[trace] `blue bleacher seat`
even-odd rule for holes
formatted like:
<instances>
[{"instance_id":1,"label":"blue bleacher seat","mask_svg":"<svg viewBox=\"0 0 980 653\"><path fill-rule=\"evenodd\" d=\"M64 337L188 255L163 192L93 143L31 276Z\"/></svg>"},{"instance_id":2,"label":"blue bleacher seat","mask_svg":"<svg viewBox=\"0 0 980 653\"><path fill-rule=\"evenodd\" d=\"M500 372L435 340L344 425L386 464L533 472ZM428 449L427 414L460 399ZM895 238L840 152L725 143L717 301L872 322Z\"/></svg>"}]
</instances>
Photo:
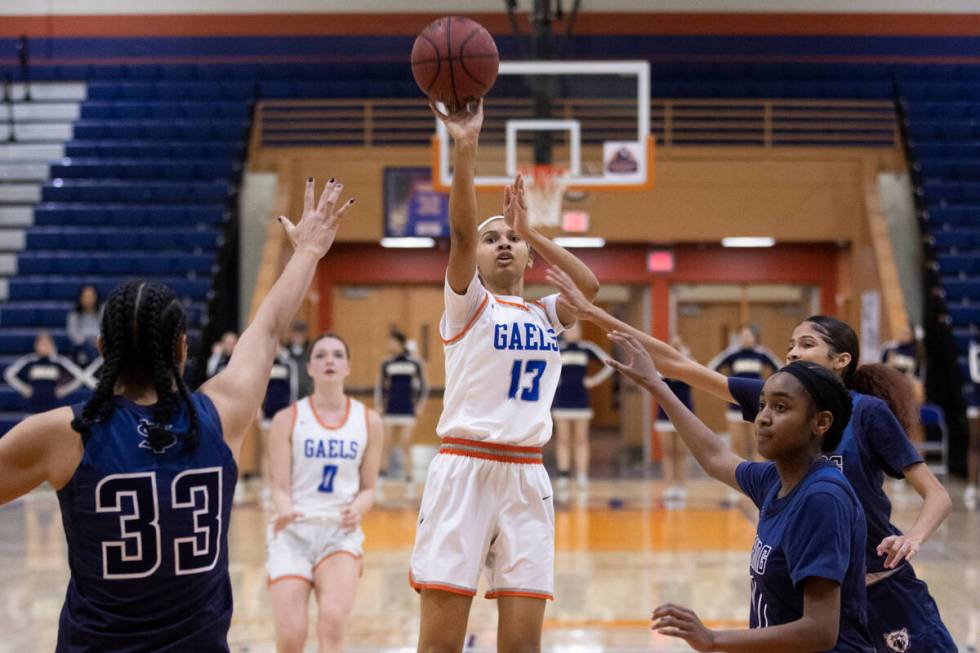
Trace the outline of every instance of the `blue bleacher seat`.
<instances>
[{"instance_id":1,"label":"blue bleacher seat","mask_svg":"<svg viewBox=\"0 0 980 653\"><path fill-rule=\"evenodd\" d=\"M129 203L152 202L187 203L204 202L221 202L228 199L230 192L230 184L223 182L145 182L74 180L53 179L42 187L42 202L112 202Z\"/></svg>"},{"instance_id":2,"label":"blue bleacher seat","mask_svg":"<svg viewBox=\"0 0 980 653\"><path fill-rule=\"evenodd\" d=\"M926 179L922 185L923 197L930 203L938 202L942 204L953 204L976 203L980 202L980 182L943 181Z\"/></svg>"},{"instance_id":3,"label":"blue bleacher seat","mask_svg":"<svg viewBox=\"0 0 980 653\"><path fill-rule=\"evenodd\" d=\"M78 274L136 275L173 275L184 271L188 276L197 275L211 275L216 260L214 253L188 254L184 252L120 253L86 253L27 251L17 255L17 273L31 275L48 274L55 275Z\"/></svg>"},{"instance_id":4,"label":"blue bleacher seat","mask_svg":"<svg viewBox=\"0 0 980 653\"><path fill-rule=\"evenodd\" d=\"M248 120L213 120L209 119L197 120L128 120L109 119L105 120L80 120L75 122L73 128L73 138L83 140L113 139L124 140L177 140L224 141L239 140L243 138L248 127Z\"/></svg>"},{"instance_id":5,"label":"blue bleacher seat","mask_svg":"<svg viewBox=\"0 0 980 653\"><path fill-rule=\"evenodd\" d=\"M965 206L938 206L934 207L930 207L926 214L926 216L930 225L936 225L932 228L947 226L951 228L960 227L980 227L980 206L975 207Z\"/></svg>"},{"instance_id":6,"label":"blue bleacher seat","mask_svg":"<svg viewBox=\"0 0 980 653\"><path fill-rule=\"evenodd\" d=\"M74 301L17 302L9 301L0 305L0 327L4 328L11 327L15 328L24 327L59 328L66 324L67 316L74 306ZM207 309L201 304L185 304L184 308L189 324L200 324Z\"/></svg>"},{"instance_id":7,"label":"blue bleacher seat","mask_svg":"<svg viewBox=\"0 0 980 653\"><path fill-rule=\"evenodd\" d=\"M228 161L237 161L243 156L243 143L235 141L202 143L179 141L148 141L134 140L126 141L104 140L73 140L65 144L66 157L89 158L121 158L130 159L153 158L186 158Z\"/></svg>"},{"instance_id":8,"label":"blue bleacher seat","mask_svg":"<svg viewBox=\"0 0 980 653\"><path fill-rule=\"evenodd\" d=\"M164 180L226 180L235 172L236 164L229 160L225 162L200 162L194 159L113 159L101 158L91 159L71 158L52 163L50 167L51 178L100 179Z\"/></svg>"},{"instance_id":9,"label":"blue bleacher seat","mask_svg":"<svg viewBox=\"0 0 980 653\"><path fill-rule=\"evenodd\" d=\"M119 250L134 249L150 251L157 250L212 250L220 245L220 234L212 229L202 231L191 229L113 229L109 228L85 229L58 227L35 228L28 230L26 242L29 249L48 250L64 249L85 250Z\"/></svg>"},{"instance_id":10,"label":"blue bleacher seat","mask_svg":"<svg viewBox=\"0 0 980 653\"><path fill-rule=\"evenodd\" d=\"M951 304L947 306L954 325L961 327L971 325L980 326L980 304L966 305L959 305Z\"/></svg>"},{"instance_id":11,"label":"blue bleacher seat","mask_svg":"<svg viewBox=\"0 0 980 653\"><path fill-rule=\"evenodd\" d=\"M227 213L223 204L205 203L189 205L113 204L41 203L34 210L35 226L52 226L56 225L73 226L89 225L98 226L151 227L167 226L216 225L221 223L226 219Z\"/></svg>"},{"instance_id":12,"label":"blue bleacher seat","mask_svg":"<svg viewBox=\"0 0 980 653\"><path fill-rule=\"evenodd\" d=\"M86 285L93 285L98 289L100 296L106 297L111 291L131 277L125 276L83 276L79 275L65 276L40 276L18 275L9 280L9 299L17 301L37 301L50 300L71 301L77 298L79 290ZM203 301L209 297L211 288L210 278L200 279L186 279L169 276L162 276L154 279L158 282L168 284L180 298L187 300Z\"/></svg>"},{"instance_id":13,"label":"blue bleacher seat","mask_svg":"<svg viewBox=\"0 0 980 653\"><path fill-rule=\"evenodd\" d=\"M975 229L962 229L936 230L930 233L938 252L949 253L965 253L973 251L980 257L980 228Z\"/></svg>"},{"instance_id":14,"label":"blue bleacher seat","mask_svg":"<svg viewBox=\"0 0 980 653\"><path fill-rule=\"evenodd\" d=\"M940 254L937 258L942 275L959 276L980 276L980 257L973 255L962 255Z\"/></svg>"}]
</instances>

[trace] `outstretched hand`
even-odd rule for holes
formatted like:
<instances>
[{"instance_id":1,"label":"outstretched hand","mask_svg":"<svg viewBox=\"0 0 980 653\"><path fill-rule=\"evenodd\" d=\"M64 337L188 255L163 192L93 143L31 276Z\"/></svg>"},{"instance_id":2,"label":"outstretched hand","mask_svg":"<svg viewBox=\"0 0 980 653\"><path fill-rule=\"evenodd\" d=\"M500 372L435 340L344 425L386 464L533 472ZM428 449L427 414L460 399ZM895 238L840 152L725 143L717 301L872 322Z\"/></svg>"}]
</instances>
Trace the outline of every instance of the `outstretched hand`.
<instances>
[{"instance_id":1,"label":"outstretched hand","mask_svg":"<svg viewBox=\"0 0 980 653\"><path fill-rule=\"evenodd\" d=\"M355 202L352 197L337 209L337 203L344 185L332 178L328 181L318 201L315 204L315 182L313 177L309 177L305 186L303 216L295 226L286 216L280 216L279 220L295 250L307 249L315 254L318 258L322 258L330 249L335 239L337 231L346 213Z\"/></svg>"},{"instance_id":2,"label":"outstretched hand","mask_svg":"<svg viewBox=\"0 0 980 653\"><path fill-rule=\"evenodd\" d=\"M524 179L521 175L517 175L510 186L505 187L503 210L504 221L513 231L523 238L530 231Z\"/></svg>"},{"instance_id":3,"label":"outstretched hand","mask_svg":"<svg viewBox=\"0 0 980 653\"><path fill-rule=\"evenodd\" d=\"M591 312L597 309L578 287L569 275L558 267L550 267L545 272L547 280L559 290L560 294L559 300L568 311L578 320L588 319Z\"/></svg>"},{"instance_id":4,"label":"outstretched hand","mask_svg":"<svg viewBox=\"0 0 980 653\"><path fill-rule=\"evenodd\" d=\"M605 362L609 365L643 387L650 388L662 379L650 355L636 337L630 334L616 331L609 334L609 339L621 347L626 358L625 363L611 358Z\"/></svg>"},{"instance_id":5,"label":"outstretched hand","mask_svg":"<svg viewBox=\"0 0 980 653\"><path fill-rule=\"evenodd\" d=\"M883 539L876 549L876 553L880 556L887 556L884 565L885 569L894 569L902 562L906 560L911 561L918 552L921 546L921 542L906 535L892 535Z\"/></svg>"},{"instance_id":6,"label":"outstretched hand","mask_svg":"<svg viewBox=\"0 0 980 653\"><path fill-rule=\"evenodd\" d=\"M653 623L651 629L664 635L683 639L696 651L706 652L715 650L714 641L714 632L706 627L692 610L672 604L665 604L655 609L651 616Z\"/></svg>"},{"instance_id":7,"label":"outstretched hand","mask_svg":"<svg viewBox=\"0 0 980 653\"><path fill-rule=\"evenodd\" d=\"M434 102L430 102L429 106L438 119L444 123L450 135L456 143L463 144L476 145L482 128L483 116L483 104L482 100L469 103L463 107L445 112L439 109Z\"/></svg>"}]
</instances>

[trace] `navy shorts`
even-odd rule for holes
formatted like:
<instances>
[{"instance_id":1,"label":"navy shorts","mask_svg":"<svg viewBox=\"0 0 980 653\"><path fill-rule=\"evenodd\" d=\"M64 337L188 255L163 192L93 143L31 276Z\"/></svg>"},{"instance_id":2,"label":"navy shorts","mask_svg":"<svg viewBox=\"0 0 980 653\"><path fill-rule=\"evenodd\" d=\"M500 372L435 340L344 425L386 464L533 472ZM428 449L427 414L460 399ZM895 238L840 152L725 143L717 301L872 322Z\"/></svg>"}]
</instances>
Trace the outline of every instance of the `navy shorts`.
<instances>
[{"instance_id":1,"label":"navy shorts","mask_svg":"<svg viewBox=\"0 0 980 653\"><path fill-rule=\"evenodd\" d=\"M929 593L927 584L916 577L914 570L910 564L906 564L895 573L867 587L868 625L877 653L957 653L958 649L941 619L936 603Z\"/></svg>"}]
</instances>

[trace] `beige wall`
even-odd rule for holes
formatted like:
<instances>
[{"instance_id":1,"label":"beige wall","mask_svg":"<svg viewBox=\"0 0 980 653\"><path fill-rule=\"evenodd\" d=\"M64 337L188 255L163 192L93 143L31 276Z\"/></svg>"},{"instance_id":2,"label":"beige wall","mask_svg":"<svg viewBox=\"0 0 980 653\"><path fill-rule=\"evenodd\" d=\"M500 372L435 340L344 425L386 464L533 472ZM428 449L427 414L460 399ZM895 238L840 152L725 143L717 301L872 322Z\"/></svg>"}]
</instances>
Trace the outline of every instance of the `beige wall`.
<instances>
[{"instance_id":1,"label":"beige wall","mask_svg":"<svg viewBox=\"0 0 980 653\"><path fill-rule=\"evenodd\" d=\"M650 191L597 193L581 205L566 202L566 208L585 206L592 216L593 233L612 241L674 241L678 242L713 241L731 235L767 235L785 241L851 241L859 238L865 214L864 175L867 170L896 170L905 167L900 154L892 150L849 148L790 148L659 148L655 169L655 187ZM301 210L301 193L295 191L311 173L322 180L334 175L345 182L347 192L357 197L356 215L344 227L339 239L349 241L376 241L382 236L382 171L385 166L428 166L431 159L428 148L372 148L268 149L253 156L253 169L279 171L281 183L293 184L291 215L298 216ZM500 192L480 192L481 213L499 213Z\"/></svg>"}]
</instances>

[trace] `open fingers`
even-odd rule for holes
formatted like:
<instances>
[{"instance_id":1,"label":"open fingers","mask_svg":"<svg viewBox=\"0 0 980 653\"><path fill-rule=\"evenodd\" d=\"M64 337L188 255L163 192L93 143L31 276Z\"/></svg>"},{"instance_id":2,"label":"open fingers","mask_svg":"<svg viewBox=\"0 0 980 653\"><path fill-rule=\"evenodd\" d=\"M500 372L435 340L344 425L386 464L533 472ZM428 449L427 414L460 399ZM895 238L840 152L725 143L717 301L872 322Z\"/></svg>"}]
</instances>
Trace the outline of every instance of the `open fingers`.
<instances>
[{"instance_id":1,"label":"open fingers","mask_svg":"<svg viewBox=\"0 0 980 653\"><path fill-rule=\"evenodd\" d=\"M283 227L285 232L291 243L295 245L295 238L293 232L296 226L285 216L279 216L278 220Z\"/></svg>"},{"instance_id":2,"label":"open fingers","mask_svg":"<svg viewBox=\"0 0 980 653\"><path fill-rule=\"evenodd\" d=\"M313 177L308 177L306 183L304 191L304 206L303 211L304 215L312 209L314 205L314 201L315 181Z\"/></svg>"},{"instance_id":3,"label":"open fingers","mask_svg":"<svg viewBox=\"0 0 980 653\"><path fill-rule=\"evenodd\" d=\"M344 185L340 182L330 182L321 195L317 208L318 212L324 213L328 218L333 215L337 202Z\"/></svg>"},{"instance_id":4,"label":"open fingers","mask_svg":"<svg viewBox=\"0 0 980 653\"><path fill-rule=\"evenodd\" d=\"M355 198L349 198L340 208L336 210L333 214L338 220L343 218L355 202Z\"/></svg>"},{"instance_id":5,"label":"open fingers","mask_svg":"<svg viewBox=\"0 0 980 653\"><path fill-rule=\"evenodd\" d=\"M337 185L335 178L331 177L327 182L320 196L317 206L317 211L323 211L327 203L329 196Z\"/></svg>"}]
</instances>

